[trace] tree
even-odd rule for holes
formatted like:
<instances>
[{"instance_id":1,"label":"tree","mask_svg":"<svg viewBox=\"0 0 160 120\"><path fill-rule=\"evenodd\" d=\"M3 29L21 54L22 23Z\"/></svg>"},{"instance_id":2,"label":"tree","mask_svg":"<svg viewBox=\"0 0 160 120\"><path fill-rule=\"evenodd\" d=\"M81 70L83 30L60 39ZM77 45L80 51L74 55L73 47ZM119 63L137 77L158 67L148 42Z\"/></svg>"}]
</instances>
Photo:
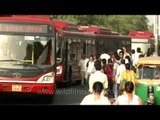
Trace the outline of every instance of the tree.
<instances>
[{"instance_id":1,"label":"tree","mask_svg":"<svg viewBox=\"0 0 160 120\"><path fill-rule=\"evenodd\" d=\"M147 17L143 15L133 15L135 16L131 15L116 15L112 16L108 16L106 22L106 27L107 25L110 29L118 32L125 35L129 35L127 34L131 31L148 31L148 24L147 26L148 21Z\"/></svg>"},{"instance_id":2,"label":"tree","mask_svg":"<svg viewBox=\"0 0 160 120\"><path fill-rule=\"evenodd\" d=\"M154 32L154 25L153 24L148 26L148 31L153 32Z\"/></svg>"},{"instance_id":3,"label":"tree","mask_svg":"<svg viewBox=\"0 0 160 120\"><path fill-rule=\"evenodd\" d=\"M54 18L52 19L59 19L63 20L67 22L75 22L79 25L88 25L86 26L95 25L99 25L97 26L102 25L104 25L104 16L102 15L56 15L52 17Z\"/></svg>"},{"instance_id":4,"label":"tree","mask_svg":"<svg viewBox=\"0 0 160 120\"><path fill-rule=\"evenodd\" d=\"M53 15L52 19L65 20L63 21L70 22L76 22L77 24L78 21L76 15Z\"/></svg>"}]
</instances>

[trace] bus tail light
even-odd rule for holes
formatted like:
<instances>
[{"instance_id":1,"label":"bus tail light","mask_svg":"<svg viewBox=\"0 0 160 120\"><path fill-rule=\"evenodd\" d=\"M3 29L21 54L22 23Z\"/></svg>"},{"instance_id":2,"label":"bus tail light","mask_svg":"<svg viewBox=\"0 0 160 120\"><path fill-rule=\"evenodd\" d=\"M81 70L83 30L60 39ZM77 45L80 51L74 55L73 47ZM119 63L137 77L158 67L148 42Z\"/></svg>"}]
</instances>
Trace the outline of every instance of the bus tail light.
<instances>
[{"instance_id":1,"label":"bus tail light","mask_svg":"<svg viewBox=\"0 0 160 120\"><path fill-rule=\"evenodd\" d=\"M56 74L58 75L62 74L63 68L62 66L57 66L56 70L57 70Z\"/></svg>"},{"instance_id":2,"label":"bus tail light","mask_svg":"<svg viewBox=\"0 0 160 120\"><path fill-rule=\"evenodd\" d=\"M38 79L36 83L54 83L55 79L55 74L53 72L49 72L51 73L48 73L42 76Z\"/></svg>"}]
</instances>

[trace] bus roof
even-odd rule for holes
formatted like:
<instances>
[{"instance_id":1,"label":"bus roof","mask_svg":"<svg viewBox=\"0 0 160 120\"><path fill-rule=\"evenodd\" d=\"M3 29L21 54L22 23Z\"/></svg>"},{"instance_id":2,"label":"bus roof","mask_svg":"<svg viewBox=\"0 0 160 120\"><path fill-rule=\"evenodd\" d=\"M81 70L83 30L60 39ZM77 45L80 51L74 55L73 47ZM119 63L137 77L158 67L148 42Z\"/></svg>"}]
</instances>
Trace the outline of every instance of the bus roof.
<instances>
[{"instance_id":1,"label":"bus roof","mask_svg":"<svg viewBox=\"0 0 160 120\"><path fill-rule=\"evenodd\" d=\"M53 20L53 22L52 20L53 24L55 27L57 31L61 31L65 30L72 31L76 31L80 32L82 31L77 28L77 24L72 22L67 22L60 20Z\"/></svg>"},{"instance_id":2,"label":"bus roof","mask_svg":"<svg viewBox=\"0 0 160 120\"><path fill-rule=\"evenodd\" d=\"M96 34L111 35L119 35L119 33L117 32L112 31L108 28L104 27L90 26L79 26L75 23L71 22L67 22L62 20L52 20L53 24L55 27L57 31L61 31L65 30L72 31L82 32L86 33L84 32L91 34Z\"/></svg>"},{"instance_id":3,"label":"bus roof","mask_svg":"<svg viewBox=\"0 0 160 120\"><path fill-rule=\"evenodd\" d=\"M83 32L71 31L65 31L64 29L63 33L66 35L73 36L80 36L85 37L83 36L87 37L98 38L99 39L110 38L119 39L117 40L121 39L125 40L132 39L128 36L114 35L106 35L91 33L87 32Z\"/></svg>"},{"instance_id":4,"label":"bus roof","mask_svg":"<svg viewBox=\"0 0 160 120\"><path fill-rule=\"evenodd\" d=\"M6 21L11 22L33 22L42 23L47 22L51 24L52 24L50 19L49 16L43 15L9 15L11 16L7 15L5 16L0 16L0 20L1 22L5 21L6 23Z\"/></svg>"},{"instance_id":5,"label":"bus roof","mask_svg":"<svg viewBox=\"0 0 160 120\"><path fill-rule=\"evenodd\" d=\"M67 22L60 20L52 20L53 25L55 26L56 30L68 30L68 26Z\"/></svg>"},{"instance_id":6,"label":"bus roof","mask_svg":"<svg viewBox=\"0 0 160 120\"><path fill-rule=\"evenodd\" d=\"M119 35L119 33L117 32L112 31L108 28L103 27L91 26L77 26L78 29L83 31L86 32L91 32L97 34L111 35Z\"/></svg>"},{"instance_id":7,"label":"bus roof","mask_svg":"<svg viewBox=\"0 0 160 120\"><path fill-rule=\"evenodd\" d=\"M101 39L106 38L108 38L121 39L121 38L125 40L128 39L132 39L128 36L125 36L121 35L117 32L112 31L108 28L104 27L90 26L77 26L77 24L75 23L66 22L62 20L52 20L53 24L55 27L57 31L61 31L66 35L75 36L73 35L80 36L86 36L90 37L103 38Z\"/></svg>"}]
</instances>

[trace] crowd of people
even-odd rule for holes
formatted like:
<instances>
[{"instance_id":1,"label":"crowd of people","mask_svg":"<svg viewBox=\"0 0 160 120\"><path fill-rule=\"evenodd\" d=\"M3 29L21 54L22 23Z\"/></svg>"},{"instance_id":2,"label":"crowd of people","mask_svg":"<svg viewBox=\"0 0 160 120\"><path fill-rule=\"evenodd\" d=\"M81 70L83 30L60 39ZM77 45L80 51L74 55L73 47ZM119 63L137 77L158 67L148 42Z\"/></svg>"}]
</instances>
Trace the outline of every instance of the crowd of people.
<instances>
[{"instance_id":1,"label":"crowd of people","mask_svg":"<svg viewBox=\"0 0 160 120\"><path fill-rule=\"evenodd\" d=\"M148 51L146 55L142 53L141 48L138 47L135 52L134 48L129 54L127 51L125 47L124 47L120 49L119 49L113 54L109 55L106 51L99 56L97 55L90 55L89 60L87 59L85 55L82 55L82 58L79 63L79 72L81 71L82 78L81 83L83 85L87 83L90 94L88 95L82 100L81 105L90 104L105 104L111 105L109 104L120 105L130 105L128 104L135 105L142 105L142 103L141 99L137 96L135 94L136 66L137 60L141 57L150 56L154 56L153 52ZM111 104L108 100L108 96L109 94L113 95L115 102Z\"/></svg>"}]
</instances>

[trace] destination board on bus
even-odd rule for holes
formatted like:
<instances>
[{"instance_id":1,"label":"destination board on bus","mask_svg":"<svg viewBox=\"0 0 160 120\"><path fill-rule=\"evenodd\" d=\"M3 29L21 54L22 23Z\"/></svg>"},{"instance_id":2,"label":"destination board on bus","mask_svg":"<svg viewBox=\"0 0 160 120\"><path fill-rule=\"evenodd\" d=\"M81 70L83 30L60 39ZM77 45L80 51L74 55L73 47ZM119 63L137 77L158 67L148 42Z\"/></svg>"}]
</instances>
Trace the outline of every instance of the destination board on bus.
<instances>
[{"instance_id":1,"label":"destination board on bus","mask_svg":"<svg viewBox=\"0 0 160 120\"><path fill-rule=\"evenodd\" d=\"M30 33L51 33L52 29L49 25L35 24L24 24L20 23L22 24L14 23L0 23L0 32L15 32Z\"/></svg>"}]
</instances>

